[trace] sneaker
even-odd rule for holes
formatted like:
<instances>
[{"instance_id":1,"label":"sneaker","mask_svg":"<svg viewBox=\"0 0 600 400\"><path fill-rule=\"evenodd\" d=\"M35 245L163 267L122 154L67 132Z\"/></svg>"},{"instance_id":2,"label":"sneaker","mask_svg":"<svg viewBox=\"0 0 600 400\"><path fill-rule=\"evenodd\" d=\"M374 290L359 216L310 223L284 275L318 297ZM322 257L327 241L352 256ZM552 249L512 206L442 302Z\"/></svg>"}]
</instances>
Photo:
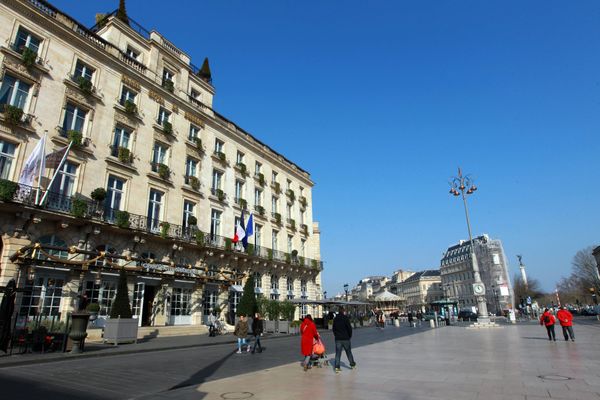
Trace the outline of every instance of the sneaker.
<instances>
[{"instance_id":1,"label":"sneaker","mask_svg":"<svg viewBox=\"0 0 600 400\"><path fill-rule=\"evenodd\" d=\"M342 371L341 370L340 368L335 368L335 373L338 374Z\"/></svg>"},{"instance_id":2,"label":"sneaker","mask_svg":"<svg viewBox=\"0 0 600 400\"><path fill-rule=\"evenodd\" d=\"M351 364L351 369L356 369L356 367L357 369L356 364L352 365Z\"/></svg>"}]
</instances>

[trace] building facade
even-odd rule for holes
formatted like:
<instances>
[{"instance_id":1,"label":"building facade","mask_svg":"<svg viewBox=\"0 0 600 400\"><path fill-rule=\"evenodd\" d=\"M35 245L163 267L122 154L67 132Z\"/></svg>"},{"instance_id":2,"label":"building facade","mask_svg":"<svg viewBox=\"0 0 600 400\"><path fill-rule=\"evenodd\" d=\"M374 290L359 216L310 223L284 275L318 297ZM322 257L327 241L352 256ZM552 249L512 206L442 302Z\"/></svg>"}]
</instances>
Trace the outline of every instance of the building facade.
<instances>
[{"instance_id":1,"label":"building facade","mask_svg":"<svg viewBox=\"0 0 600 400\"><path fill-rule=\"evenodd\" d=\"M432 303L443 299L443 293L440 274L440 270L427 270L414 273L403 281L397 284L397 294L402 296L405 302L407 311L417 312L418 311L424 312L429 310Z\"/></svg>"},{"instance_id":2,"label":"building facade","mask_svg":"<svg viewBox=\"0 0 600 400\"><path fill-rule=\"evenodd\" d=\"M508 272L508 264L501 241L497 239L491 239L487 234L472 239L474 245L482 282L486 288L486 299L489 312L496 314L513 307L513 291ZM446 298L457 301L459 308L475 309L477 301L473 292L473 274L471 256L471 248L470 241L461 241L457 244L449 247L442 258L440 266L442 288L443 286Z\"/></svg>"},{"instance_id":3,"label":"building facade","mask_svg":"<svg viewBox=\"0 0 600 400\"><path fill-rule=\"evenodd\" d=\"M312 194L313 182L307 172L211 108L215 92L207 59L201 69L191 64L191 57L156 31L148 31L126 16L114 13L101 17L91 30L43 0L0 0L0 171L2 199L0 206L2 242L0 246L0 286L15 278L23 290L18 297L19 317L26 319L41 315L65 318L82 295L101 305L100 317L108 316L121 266L127 269L133 310L141 325L201 324L211 311L218 310L231 321L246 278L254 275L257 294L276 300L296 298L314 299L322 297L319 226L313 219ZM32 184L13 187L25 170L38 164L25 164L47 131L46 154L54 152ZM246 250L231 243L235 224L245 214L244 223L253 212L254 233ZM64 163L60 164L61 149L71 144Z\"/></svg>"}]
</instances>

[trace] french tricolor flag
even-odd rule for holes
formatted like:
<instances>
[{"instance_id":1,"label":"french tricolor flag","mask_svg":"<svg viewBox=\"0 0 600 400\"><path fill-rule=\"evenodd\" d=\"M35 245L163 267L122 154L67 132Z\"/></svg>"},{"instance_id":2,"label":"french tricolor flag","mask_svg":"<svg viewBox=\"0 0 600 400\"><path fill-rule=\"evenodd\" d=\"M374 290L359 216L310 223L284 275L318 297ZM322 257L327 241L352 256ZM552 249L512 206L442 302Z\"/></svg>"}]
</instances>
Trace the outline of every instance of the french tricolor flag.
<instances>
[{"instance_id":1,"label":"french tricolor flag","mask_svg":"<svg viewBox=\"0 0 600 400\"><path fill-rule=\"evenodd\" d=\"M236 225L235 228L234 232L234 236L232 240L233 243L237 243L241 241L246 237L246 233L244 225L244 213L242 209L242 214L240 219Z\"/></svg>"}]
</instances>

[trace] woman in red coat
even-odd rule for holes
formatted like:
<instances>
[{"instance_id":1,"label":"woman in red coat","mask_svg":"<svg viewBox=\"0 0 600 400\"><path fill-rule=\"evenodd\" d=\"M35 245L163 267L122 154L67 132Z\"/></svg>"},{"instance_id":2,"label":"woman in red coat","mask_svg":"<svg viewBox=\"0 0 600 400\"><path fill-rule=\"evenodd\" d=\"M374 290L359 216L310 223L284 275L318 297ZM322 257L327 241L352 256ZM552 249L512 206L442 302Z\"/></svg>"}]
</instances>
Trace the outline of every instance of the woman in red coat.
<instances>
[{"instance_id":1,"label":"woman in red coat","mask_svg":"<svg viewBox=\"0 0 600 400\"><path fill-rule=\"evenodd\" d=\"M310 314L308 314L304 319L300 327L301 337L301 351L305 358L302 364L305 372L309 368L310 358L312 354L313 348L314 340L319 338L319 334Z\"/></svg>"},{"instance_id":2,"label":"woman in red coat","mask_svg":"<svg viewBox=\"0 0 600 400\"><path fill-rule=\"evenodd\" d=\"M555 318L550 312L548 308L545 308L545 312L541 315L540 320L540 325L544 325L546 327L549 340L553 340L556 341L555 334L555 330L554 326L555 322Z\"/></svg>"}]
</instances>

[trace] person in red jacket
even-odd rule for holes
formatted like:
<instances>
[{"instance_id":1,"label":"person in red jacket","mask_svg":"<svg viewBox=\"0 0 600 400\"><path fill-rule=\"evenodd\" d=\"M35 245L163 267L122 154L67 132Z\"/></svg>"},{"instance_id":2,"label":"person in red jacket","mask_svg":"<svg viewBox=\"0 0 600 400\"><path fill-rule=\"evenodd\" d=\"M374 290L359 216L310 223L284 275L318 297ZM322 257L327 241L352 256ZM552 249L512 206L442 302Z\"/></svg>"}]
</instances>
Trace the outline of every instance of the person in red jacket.
<instances>
[{"instance_id":1,"label":"person in red jacket","mask_svg":"<svg viewBox=\"0 0 600 400\"><path fill-rule=\"evenodd\" d=\"M314 340L319 338L319 334L310 314L304 318L302 323L300 327L301 339L301 352L305 358L302 364L304 371L308 369L310 365L310 359L312 355Z\"/></svg>"},{"instance_id":2,"label":"person in red jacket","mask_svg":"<svg viewBox=\"0 0 600 400\"><path fill-rule=\"evenodd\" d=\"M541 315L540 320L540 325L544 325L546 328L549 340L552 341L552 340L556 341L555 334L554 323L555 325L555 318L550 312L548 308L545 308L544 313Z\"/></svg>"},{"instance_id":3,"label":"person in red jacket","mask_svg":"<svg viewBox=\"0 0 600 400\"><path fill-rule=\"evenodd\" d=\"M575 341L573 329L572 325L573 315L568 311L566 307L563 306L557 313L557 318L561 326L565 341L568 341L570 335L571 341Z\"/></svg>"}]
</instances>

